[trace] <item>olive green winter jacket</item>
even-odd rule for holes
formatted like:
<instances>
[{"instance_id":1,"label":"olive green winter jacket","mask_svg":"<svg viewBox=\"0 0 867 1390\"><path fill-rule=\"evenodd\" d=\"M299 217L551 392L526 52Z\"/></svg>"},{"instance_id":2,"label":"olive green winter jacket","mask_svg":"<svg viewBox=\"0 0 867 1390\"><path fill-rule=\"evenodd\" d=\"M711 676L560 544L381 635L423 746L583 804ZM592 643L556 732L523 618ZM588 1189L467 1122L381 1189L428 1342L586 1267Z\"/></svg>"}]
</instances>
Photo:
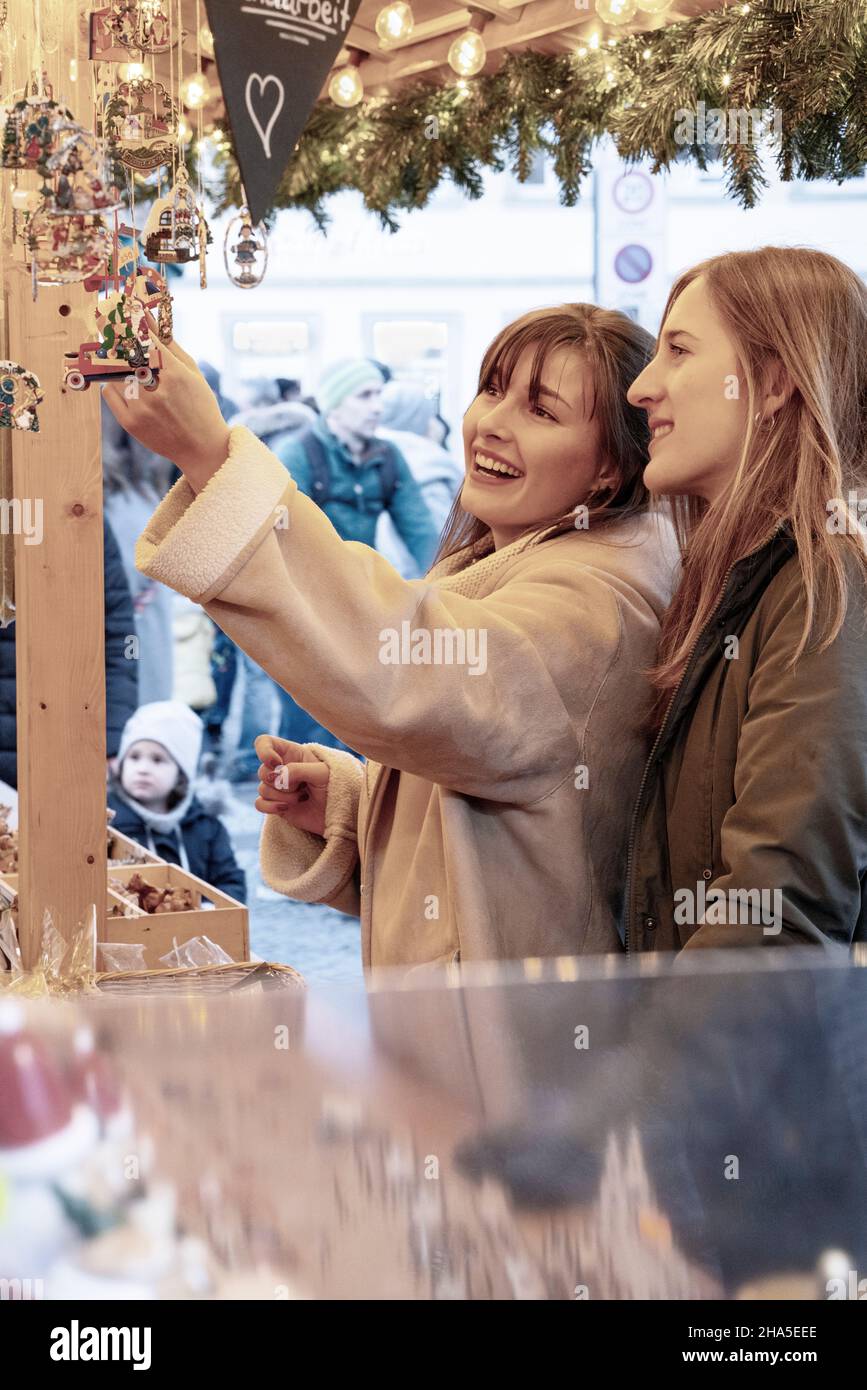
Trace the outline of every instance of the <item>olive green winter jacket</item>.
<instances>
[{"instance_id":1,"label":"olive green winter jacket","mask_svg":"<svg viewBox=\"0 0 867 1390\"><path fill-rule=\"evenodd\" d=\"M810 651L791 667L804 622L805 598L794 540L783 528L769 543L731 568L718 606L695 646L648 759L633 814L629 844L625 919L622 934L626 951L677 950L682 947L805 944L843 946L865 939L867 854L867 586L855 557L849 564L850 601L842 632L824 652Z\"/></svg>"}]
</instances>

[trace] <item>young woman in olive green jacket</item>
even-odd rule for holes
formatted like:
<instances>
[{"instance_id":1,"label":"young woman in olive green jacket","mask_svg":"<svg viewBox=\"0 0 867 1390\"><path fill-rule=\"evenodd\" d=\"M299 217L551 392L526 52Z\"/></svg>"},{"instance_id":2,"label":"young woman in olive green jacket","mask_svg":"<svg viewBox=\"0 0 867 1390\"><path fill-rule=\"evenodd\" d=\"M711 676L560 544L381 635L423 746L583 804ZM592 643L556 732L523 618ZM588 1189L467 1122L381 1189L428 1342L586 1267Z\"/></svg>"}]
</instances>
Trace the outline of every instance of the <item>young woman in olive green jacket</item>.
<instances>
[{"instance_id":1,"label":"young woman in olive green jacket","mask_svg":"<svg viewBox=\"0 0 867 1390\"><path fill-rule=\"evenodd\" d=\"M684 559L682 583L663 622L658 662L651 676L657 695L652 723L654 738L630 826L623 940L627 951L755 944L846 946L867 936L867 584L867 288L853 270L817 250L770 248L715 257L682 274L669 297L654 358L631 386L629 400L647 411L652 438L645 481L653 492L675 497Z\"/></svg>"}]
</instances>

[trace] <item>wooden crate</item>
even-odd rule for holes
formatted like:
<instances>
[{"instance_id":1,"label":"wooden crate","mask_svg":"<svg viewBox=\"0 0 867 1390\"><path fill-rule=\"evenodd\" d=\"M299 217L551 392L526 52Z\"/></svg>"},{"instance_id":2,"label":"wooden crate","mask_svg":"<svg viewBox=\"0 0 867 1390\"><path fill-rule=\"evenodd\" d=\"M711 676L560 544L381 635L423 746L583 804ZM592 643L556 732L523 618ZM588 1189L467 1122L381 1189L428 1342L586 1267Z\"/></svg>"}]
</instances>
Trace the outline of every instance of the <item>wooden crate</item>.
<instances>
[{"instance_id":1,"label":"wooden crate","mask_svg":"<svg viewBox=\"0 0 867 1390\"><path fill-rule=\"evenodd\" d=\"M17 873L1 873L0 878L0 910L7 907L14 911L17 915L18 907L19 877ZM145 912L115 892L107 884L106 895L106 916L115 907L121 907L129 918L148 916ZM131 873L137 872L141 866L130 868ZM108 920L118 921L116 917Z\"/></svg>"},{"instance_id":2,"label":"wooden crate","mask_svg":"<svg viewBox=\"0 0 867 1390\"><path fill-rule=\"evenodd\" d=\"M145 865L162 864L166 861L151 852L126 835L116 830L109 823L108 830L108 867L125 867L116 861L131 860L138 866Z\"/></svg>"},{"instance_id":3,"label":"wooden crate","mask_svg":"<svg viewBox=\"0 0 867 1390\"><path fill-rule=\"evenodd\" d=\"M160 958L172 949L175 940L179 946L193 937L204 935L227 952L236 963L249 960L249 921L246 907L178 866L163 863L145 866L110 867L108 873L109 893L113 882L126 883L139 872L148 883L160 888L169 887L190 888L196 901L206 900L214 904L213 910L197 907L190 911L107 918L100 940L108 942L139 943L145 945L145 964L148 969L160 969Z\"/></svg>"}]
</instances>

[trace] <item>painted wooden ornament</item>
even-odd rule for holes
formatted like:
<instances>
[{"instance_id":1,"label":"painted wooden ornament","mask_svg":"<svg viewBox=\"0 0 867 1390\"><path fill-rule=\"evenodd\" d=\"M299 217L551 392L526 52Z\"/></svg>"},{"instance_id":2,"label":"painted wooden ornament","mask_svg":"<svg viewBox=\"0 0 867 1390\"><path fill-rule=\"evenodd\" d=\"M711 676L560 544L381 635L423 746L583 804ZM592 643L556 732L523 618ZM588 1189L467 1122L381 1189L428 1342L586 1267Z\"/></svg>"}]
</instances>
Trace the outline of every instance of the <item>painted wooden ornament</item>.
<instances>
[{"instance_id":1,"label":"painted wooden ornament","mask_svg":"<svg viewBox=\"0 0 867 1390\"><path fill-rule=\"evenodd\" d=\"M103 93L97 111L97 134L108 142L110 155L129 168L140 171L152 170L171 162L177 146L178 130L178 114L176 105L162 84L147 78L136 78L120 83L113 91Z\"/></svg>"},{"instance_id":2,"label":"painted wooden ornament","mask_svg":"<svg viewBox=\"0 0 867 1390\"><path fill-rule=\"evenodd\" d=\"M10 361L0 361L0 428L11 428L39 432L37 409L44 396L38 377L18 364Z\"/></svg>"},{"instance_id":3,"label":"painted wooden ornament","mask_svg":"<svg viewBox=\"0 0 867 1390\"><path fill-rule=\"evenodd\" d=\"M204 245L212 240L204 218L194 199L185 167L180 166L173 187L166 197L155 200L142 233L145 255L149 260L164 263L183 264L199 258L202 244L201 230L204 225Z\"/></svg>"},{"instance_id":4,"label":"painted wooden ornament","mask_svg":"<svg viewBox=\"0 0 867 1390\"><path fill-rule=\"evenodd\" d=\"M83 281L98 271L107 261L112 249L111 233L99 214L87 213L58 214L44 210L37 212L30 218L27 229L27 246L30 257L34 287L62 285Z\"/></svg>"},{"instance_id":5,"label":"painted wooden ornament","mask_svg":"<svg viewBox=\"0 0 867 1390\"><path fill-rule=\"evenodd\" d=\"M241 288L254 288L262 282L267 267L268 257L267 239L261 225L254 227L249 211L245 205L228 226L224 243L224 260L227 273L234 284Z\"/></svg>"},{"instance_id":6,"label":"painted wooden ornament","mask_svg":"<svg viewBox=\"0 0 867 1390\"><path fill-rule=\"evenodd\" d=\"M173 43L169 3L157 0L116 0L111 5L93 11L90 16L90 59L118 62L127 61L133 53L164 53Z\"/></svg>"},{"instance_id":7,"label":"painted wooden ornament","mask_svg":"<svg viewBox=\"0 0 867 1390\"><path fill-rule=\"evenodd\" d=\"M91 382L111 380L119 376L133 379L136 389L155 390L162 361L160 350L152 338L144 311L157 308L166 293L165 282L158 272L148 271L127 277L120 288L97 301L94 319L95 338L81 344L78 351L65 354L64 389L75 391L87 390Z\"/></svg>"}]
</instances>

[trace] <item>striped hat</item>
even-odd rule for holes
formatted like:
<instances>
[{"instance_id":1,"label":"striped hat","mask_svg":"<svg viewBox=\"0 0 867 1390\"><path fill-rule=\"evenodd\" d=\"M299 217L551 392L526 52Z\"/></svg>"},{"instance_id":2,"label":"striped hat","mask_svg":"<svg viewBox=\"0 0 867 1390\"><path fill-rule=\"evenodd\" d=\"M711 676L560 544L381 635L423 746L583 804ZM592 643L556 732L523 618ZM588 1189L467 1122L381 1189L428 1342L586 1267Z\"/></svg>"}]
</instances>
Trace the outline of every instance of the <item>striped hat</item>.
<instances>
[{"instance_id":1,"label":"striped hat","mask_svg":"<svg viewBox=\"0 0 867 1390\"><path fill-rule=\"evenodd\" d=\"M378 368L367 358L341 359L325 369L319 381L317 391L317 402L324 416L335 409L349 396L367 387L384 385L384 379Z\"/></svg>"}]
</instances>

